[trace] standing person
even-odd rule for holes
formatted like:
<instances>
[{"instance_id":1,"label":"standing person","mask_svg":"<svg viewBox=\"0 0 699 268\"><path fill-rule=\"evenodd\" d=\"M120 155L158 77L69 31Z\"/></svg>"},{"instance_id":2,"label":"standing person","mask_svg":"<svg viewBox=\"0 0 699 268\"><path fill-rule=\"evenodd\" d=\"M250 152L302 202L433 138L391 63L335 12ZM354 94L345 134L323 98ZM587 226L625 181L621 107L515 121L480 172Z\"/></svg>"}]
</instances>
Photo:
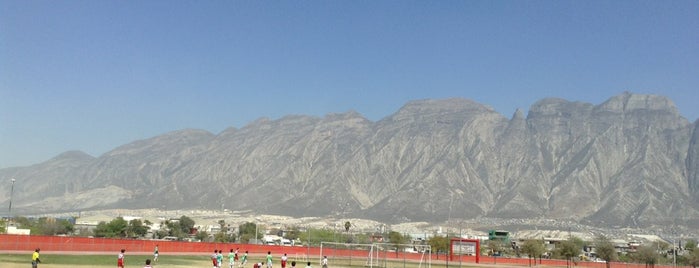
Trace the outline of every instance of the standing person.
<instances>
[{"instance_id":1,"label":"standing person","mask_svg":"<svg viewBox=\"0 0 699 268\"><path fill-rule=\"evenodd\" d=\"M121 249L120 253L118 254L117 265L120 268L124 268L124 265L125 249Z\"/></svg>"},{"instance_id":2,"label":"standing person","mask_svg":"<svg viewBox=\"0 0 699 268\"><path fill-rule=\"evenodd\" d=\"M146 259L145 261L145 265L144 268L152 268L151 264L151 260L150 259Z\"/></svg>"},{"instance_id":3,"label":"standing person","mask_svg":"<svg viewBox=\"0 0 699 268\"><path fill-rule=\"evenodd\" d=\"M321 262L322 268L328 268L328 261L327 256L324 256L324 257Z\"/></svg>"},{"instance_id":4,"label":"standing person","mask_svg":"<svg viewBox=\"0 0 699 268\"><path fill-rule=\"evenodd\" d=\"M156 262L158 261L159 251L158 246L156 243L154 250L154 254L153 254L154 256L153 261Z\"/></svg>"},{"instance_id":5,"label":"standing person","mask_svg":"<svg viewBox=\"0 0 699 268\"><path fill-rule=\"evenodd\" d=\"M213 268L217 268L217 250L214 250L213 254L211 255L211 259L213 264Z\"/></svg>"},{"instance_id":6,"label":"standing person","mask_svg":"<svg viewBox=\"0 0 699 268\"><path fill-rule=\"evenodd\" d=\"M222 250L218 250L217 257L217 268L221 268L223 260L223 257Z\"/></svg>"},{"instance_id":7,"label":"standing person","mask_svg":"<svg viewBox=\"0 0 699 268\"><path fill-rule=\"evenodd\" d=\"M288 257L287 259L287 255L285 252L281 258L281 266L282 268L286 268L287 261Z\"/></svg>"},{"instance_id":8,"label":"standing person","mask_svg":"<svg viewBox=\"0 0 699 268\"><path fill-rule=\"evenodd\" d=\"M296 261L292 261L291 264L291 268L296 268Z\"/></svg>"},{"instance_id":9,"label":"standing person","mask_svg":"<svg viewBox=\"0 0 699 268\"><path fill-rule=\"evenodd\" d=\"M248 256L248 251L245 251L245 252L240 263L240 266L241 268L245 266L247 262Z\"/></svg>"},{"instance_id":10,"label":"standing person","mask_svg":"<svg viewBox=\"0 0 699 268\"><path fill-rule=\"evenodd\" d=\"M267 262L267 268L272 268L272 262L273 258L271 254L271 250L270 252L269 250L266 258Z\"/></svg>"},{"instance_id":11,"label":"standing person","mask_svg":"<svg viewBox=\"0 0 699 268\"><path fill-rule=\"evenodd\" d=\"M307 261L307 266L304 268L312 268L310 260L308 263Z\"/></svg>"},{"instance_id":12,"label":"standing person","mask_svg":"<svg viewBox=\"0 0 699 268\"><path fill-rule=\"evenodd\" d=\"M239 262L239 256L238 254L239 248L236 248L234 252L234 262Z\"/></svg>"},{"instance_id":13,"label":"standing person","mask_svg":"<svg viewBox=\"0 0 699 268\"><path fill-rule=\"evenodd\" d=\"M40 249L38 248L36 248L34 253L32 255L32 268L37 268L39 263L41 262L39 258L40 254L39 255Z\"/></svg>"},{"instance_id":14,"label":"standing person","mask_svg":"<svg viewBox=\"0 0 699 268\"><path fill-rule=\"evenodd\" d=\"M230 251L228 255L229 263L229 268L234 268L235 262L235 261L237 258L237 253L234 253L233 249L230 249Z\"/></svg>"}]
</instances>

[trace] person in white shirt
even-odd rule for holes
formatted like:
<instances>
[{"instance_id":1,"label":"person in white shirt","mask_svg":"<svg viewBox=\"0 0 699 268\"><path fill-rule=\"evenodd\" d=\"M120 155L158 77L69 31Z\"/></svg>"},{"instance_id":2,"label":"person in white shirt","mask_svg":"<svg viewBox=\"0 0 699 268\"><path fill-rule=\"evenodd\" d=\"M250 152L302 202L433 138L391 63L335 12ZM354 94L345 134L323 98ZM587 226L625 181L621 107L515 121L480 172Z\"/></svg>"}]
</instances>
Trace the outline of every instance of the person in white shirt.
<instances>
[{"instance_id":1,"label":"person in white shirt","mask_svg":"<svg viewBox=\"0 0 699 268\"><path fill-rule=\"evenodd\" d=\"M125 249L121 249L120 253L118 254L117 265L120 268L124 268L124 261L125 253Z\"/></svg>"},{"instance_id":2,"label":"person in white shirt","mask_svg":"<svg viewBox=\"0 0 699 268\"><path fill-rule=\"evenodd\" d=\"M287 259L287 255L285 252L281 258L281 266L282 268L286 268L287 261L288 257Z\"/></svg>"}]
</instances>

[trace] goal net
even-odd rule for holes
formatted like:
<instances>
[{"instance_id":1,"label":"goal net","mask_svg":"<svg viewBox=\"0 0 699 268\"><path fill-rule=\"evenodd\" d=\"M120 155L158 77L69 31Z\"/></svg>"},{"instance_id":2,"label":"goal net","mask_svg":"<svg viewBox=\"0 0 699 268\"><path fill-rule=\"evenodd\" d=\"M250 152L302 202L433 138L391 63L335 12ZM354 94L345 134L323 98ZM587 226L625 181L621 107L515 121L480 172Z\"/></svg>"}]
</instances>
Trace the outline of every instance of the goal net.
<instances>
[{"instance_id":1,"label":"goal net","mask_svg":"<svg viewBox=\"0 0 699 268\"><path fill-rule=\"evenodd\" d=\"M411 267L415 267L416 263L418 268L431 268L431 245L397 244L383 243L361 244L326 242L321 242L319 261L324 257L328 258L330 266L335 265L351 267L387 268L398 267L404 267L407 262L412 263Z\"/></svg>"}]
</instances>

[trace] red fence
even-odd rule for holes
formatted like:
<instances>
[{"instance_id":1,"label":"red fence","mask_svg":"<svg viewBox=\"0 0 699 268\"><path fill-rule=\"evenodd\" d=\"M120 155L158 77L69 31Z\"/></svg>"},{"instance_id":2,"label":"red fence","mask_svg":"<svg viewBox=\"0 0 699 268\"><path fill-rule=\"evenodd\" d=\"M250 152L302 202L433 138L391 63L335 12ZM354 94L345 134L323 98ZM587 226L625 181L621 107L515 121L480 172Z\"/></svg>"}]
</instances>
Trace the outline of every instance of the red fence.
<instances>
[{"instance_id":1,"label":"red fence","mask_svg":"<svg viewBox=\"0 0 699 268\"><path fill-rule=\"evenodd\" d=\"M43 251L70 252L72 251L87 252L117 252L124 248L129 252L152 252L155 246L158 245L159 250L162 254L175 253L209 253L216 249L223 250L227 252L231 249L239 248L241 252L248 251L251 255L260 254L265 254L269 251L276 252L285 252L289 254L309 254L313 256L318 256L319 252L319 248L294 247L265 245L223 243L192 242L153 240L118 239L59 236L12 235L11 235L2 234L0 237L0 251L34 251L34 249L39 248Z\"/></svg>"},{"instance_id":2,"label":"red fence","mask_svg":"<svg viewBox=\"0 0 699 268\"><path fill-rule=\"evenodd\" d=\"M224 243L190 242L150 240L116 239L54 236L14 235L0 234L0 251L22 251L31 252L38 247L44 252L117 252L123 248L130 252L151 253L157 244L161 254L209 253L219 249L227 252L231 249L239 248L240 252L248 251L251 256L264 255L269 251L278 254L285 253L292 257L310 257L311 259L320 258L321 249L317 247L280 246ZM487 257L481 256L479 260L480 264L495 264L519 266L529 266L530 260L525 258ZM475 256L457 256L452 260L447 261L447 255L431 255L432 263L456 267L462 264L472 264L476 262ZM347 258L355 258L367 257L367 252L361 250L325 248L323 253L334 257ZM418 260L423 257L420 253L388 252L378 257L391 260ZM566 267L566 260L557 260L545 259L535 261L540 265ZM645 264L623 263L612 263L611 268L645 268ZM576 262L574 266L597 268L604 268L606 263L586 262ZM660 264L654 267L673 267L672 265L664 266Z\"/></svg>"}]
</instances>

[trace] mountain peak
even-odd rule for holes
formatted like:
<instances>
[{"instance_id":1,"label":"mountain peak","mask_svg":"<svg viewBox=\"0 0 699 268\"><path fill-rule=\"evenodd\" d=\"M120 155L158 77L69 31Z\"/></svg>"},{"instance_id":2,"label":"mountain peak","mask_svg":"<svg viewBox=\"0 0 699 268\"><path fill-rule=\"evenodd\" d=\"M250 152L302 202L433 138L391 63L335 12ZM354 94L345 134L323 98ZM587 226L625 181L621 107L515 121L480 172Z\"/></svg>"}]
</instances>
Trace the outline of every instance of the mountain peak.
<instances>
[{"instance_id":1,"label":"mountain peak","mask_svg":"<svg viewBox=\"0 0 699 268\"><path fill-rule=\"evenodd\" d=\"M426 109L449 110L455 110L476 109L488 111L495 111L491 107L474 101L469 99L459 98L450 98L448 99L427 99L411 101L409 102L400 109L399 112L405 110L410 111L414 109Z\"/></svg>"},{"instance_id":2,"label":"mountain peak","mask_svg":"<svg viewBox=\"0 0 699 268\"><path fill-rule=\"evenodd\" d=\"M583 102L572 102L564 99L558 98L546 98L536 102L531 106L528 117L531 118L538 118L542 116L559 116L563 115L568 116L572 115L574 113L579 113L585 111L591 110L593 106L592 104Z\"/></svg>"},{"instance_id":3,"label":"mountain peak","mask_svg":"<svg viewBox=\"0 0 699 268\"><path fill-rule=\"evenodd\" d=\"M663 96L655 95L636 94L628 92L625 92L617 96L611 98L597 107L598 109L603 110L620 113L624 113L642 110L651 111L664 111L676 115L680 115L674 103L668 98Z\"/></svg>"},{"instance_id":4,"label":"mountain peak","mask_svg":"<svg viewBox=\"0 0 699 268\"><path fill-rule=\"evenodd\" d=\"M486 105L481 104L471 100L460 98L451 98L449 99L429 99L413 101L409 102L398 110L398 111L390 117L395 120L399 120L407 118L420 117L439 117L456 114L463 115L467 115L491 113L496 113L494 109Z\"/></svg>"},{"instance_id":5,"label":"mountain peak","mask_svg":"<svg viewBox=\"0 0 699 268\"><path fill-rule=\"evenodd\" d=\"M51 159L54 160L62 160L60 161L67 160L73 160L82 161L86 160L88 161L93 159L96 158L82 151L76 150L70 150L72 151L67 151L60 154Z\"/></svg>"},{"instance_id":6,"label":"mountain peak","mask_svg":"<svg viewBox=\"0 0 699 268\"><path fill-rule=\"evenodd\" d=\"M521 109L517 108L512 117L511 120L523 120L525 119L523 111Z\"/></svg>"}]
</instances>

